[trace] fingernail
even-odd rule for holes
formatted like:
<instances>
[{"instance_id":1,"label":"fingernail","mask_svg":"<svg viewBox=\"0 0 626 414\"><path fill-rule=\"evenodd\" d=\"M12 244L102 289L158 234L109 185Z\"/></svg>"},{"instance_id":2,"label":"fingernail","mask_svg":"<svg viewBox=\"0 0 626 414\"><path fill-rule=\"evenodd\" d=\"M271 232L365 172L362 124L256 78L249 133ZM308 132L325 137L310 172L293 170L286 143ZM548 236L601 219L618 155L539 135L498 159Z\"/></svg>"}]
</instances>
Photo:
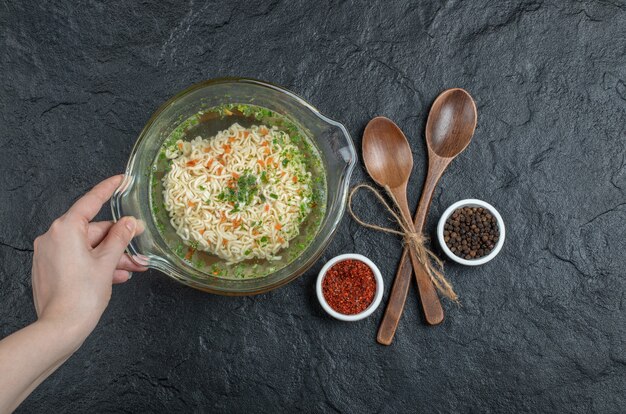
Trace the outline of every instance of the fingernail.
<instances>
[{"instance_id":1,"label":"fingernail","mask_svg":"<svg viewBox=\"0 0 626 414\"><path fill-rule=\"evenodd\" d=\"M125 220L125 225L129 231L134 232L136 228L136 221L134 217L127 217Z\"/></svg>"}]
</instances>

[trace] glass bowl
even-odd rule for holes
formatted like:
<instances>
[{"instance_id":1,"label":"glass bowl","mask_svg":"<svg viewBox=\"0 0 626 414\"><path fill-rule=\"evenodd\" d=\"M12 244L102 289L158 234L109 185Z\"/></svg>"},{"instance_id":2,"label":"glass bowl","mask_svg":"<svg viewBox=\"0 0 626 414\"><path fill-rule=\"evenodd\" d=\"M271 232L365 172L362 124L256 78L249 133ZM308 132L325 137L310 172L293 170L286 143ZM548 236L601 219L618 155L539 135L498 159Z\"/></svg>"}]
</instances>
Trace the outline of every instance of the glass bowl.
<instances>
[{"instance_id":1,"label":"glass bowl","mask_svg":"<svg viewBox=\"0 0 626 414\"><path fill-rule=\"evenodd\" d=\"M262 293L286 284L305 272L320 256L330 241L345 211L350 177L356 163L357 157L354 145L347 131L343 125L324 116L311 105L295 94L278 86L252 79L225 78L207 81L191 86L164 103L152 116L142 131L131 153L123 181L111 199L112 212L115 221L124 216L133 216L142 221L146 230L132 240L128 247L129 255L139 264L159 270L181 283L206 292L227 295L245 295ZM158 155L163 143L177 127L190 117L203 110L227 104L253 105L269 109L297 125L310 139L320 154L326 181L326 198L319 203L325 203L325 209L320 208L319 216L310 244L293 256L282 254L286 258L278 263L265 261L252 266L260 266L268 275L255 278L227 278L214 276L209 268L195 266L172 247L171 238L174 231L168 221L165 227L156 215L152 208L151 197L155 193L152 189L158 182L153 176ZM214 265L225 266L225 262L214 256ZM216 120L215 131L228 128Z\"/></svg>"}]
</instances>

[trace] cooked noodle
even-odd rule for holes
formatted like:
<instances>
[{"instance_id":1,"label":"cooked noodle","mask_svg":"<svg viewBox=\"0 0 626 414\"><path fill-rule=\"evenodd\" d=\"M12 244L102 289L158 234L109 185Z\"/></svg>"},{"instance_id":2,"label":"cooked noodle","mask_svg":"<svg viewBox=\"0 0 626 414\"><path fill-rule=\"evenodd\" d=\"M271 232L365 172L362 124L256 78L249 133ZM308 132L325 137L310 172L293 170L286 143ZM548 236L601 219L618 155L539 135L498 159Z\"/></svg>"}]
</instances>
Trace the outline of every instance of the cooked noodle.
<instances>
[{"instance_id":1,"label":"cooked noodle","mask_svg":"<svg viewBox=\"0 0 626 414\"><path fill-rule=\"evenodd\" d=\"M231 263L253 258L274 260L281 258L277 254L280 250L289 246L289 241L299 234L299 226L309 213L312 205L311 174L307 170L303 154L286 133L274 127L256 126L245 128L235 122L229 129L220 132L214 137L204 139L199 136L189 142L178 140L175 145L166 150L166 155L171 161L171 167L163 178L164 192L164 205L170 216L172 225L183 241L192 248L212 253Z\"/></svg>"}]
</instances>

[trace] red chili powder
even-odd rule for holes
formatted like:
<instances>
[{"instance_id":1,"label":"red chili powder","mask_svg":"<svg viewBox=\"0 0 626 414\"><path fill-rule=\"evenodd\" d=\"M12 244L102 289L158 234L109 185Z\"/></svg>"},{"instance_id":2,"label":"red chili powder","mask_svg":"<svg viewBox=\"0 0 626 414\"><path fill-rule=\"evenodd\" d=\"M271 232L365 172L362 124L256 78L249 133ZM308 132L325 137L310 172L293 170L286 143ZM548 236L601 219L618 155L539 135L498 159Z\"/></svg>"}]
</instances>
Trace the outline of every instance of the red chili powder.
<instances>
[{"instance_id":1,"label":"red chili powder","mask_svg":"<svg viewBox=\"0 0 626 414\"><path fill-rule=\"evenodd\" d=\"M373 301L376 290L376 281L372 269L367 265L361 261L349 259L334 264L327 272L322 282L322 291L328 305L334 310L340 313L348 315L358 314L366 309Z\"/></svg>"}]
</instances>

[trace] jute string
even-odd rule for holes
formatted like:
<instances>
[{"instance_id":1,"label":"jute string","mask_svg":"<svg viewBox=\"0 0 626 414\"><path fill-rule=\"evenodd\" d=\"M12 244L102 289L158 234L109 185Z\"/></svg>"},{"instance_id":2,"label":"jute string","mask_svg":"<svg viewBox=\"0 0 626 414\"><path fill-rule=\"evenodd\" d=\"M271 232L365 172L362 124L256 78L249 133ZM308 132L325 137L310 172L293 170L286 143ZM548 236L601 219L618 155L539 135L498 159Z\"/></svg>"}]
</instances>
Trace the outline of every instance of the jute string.
<instances>
[{"instance_id":1,"label":"jute string","mask_svg":"<svg viewBox=\"0 0 626 414\"><path fill-rule=\"evenodd\" d=\"M443 275L443 263L433 252L426 247L427 238L423 234L410 230L414 227L405 221L403 217L393 208L389 205L380 192L372 186L365 184L359 184L352 189L349 196L348 205L348 209L351 216L355 221L364 227L379 231L402 236L406 245L413 250L418 260L424 267L431 280L438 291L446 297L456 302L459 300L451 285ZM399 225L401 231L368 223L360 219L354 212L352 206L353 196L361 189L367 189L379 200ZM397 206L397 201L394 197L388 186L383 187Z\"/></svg>"}]
</instances>

